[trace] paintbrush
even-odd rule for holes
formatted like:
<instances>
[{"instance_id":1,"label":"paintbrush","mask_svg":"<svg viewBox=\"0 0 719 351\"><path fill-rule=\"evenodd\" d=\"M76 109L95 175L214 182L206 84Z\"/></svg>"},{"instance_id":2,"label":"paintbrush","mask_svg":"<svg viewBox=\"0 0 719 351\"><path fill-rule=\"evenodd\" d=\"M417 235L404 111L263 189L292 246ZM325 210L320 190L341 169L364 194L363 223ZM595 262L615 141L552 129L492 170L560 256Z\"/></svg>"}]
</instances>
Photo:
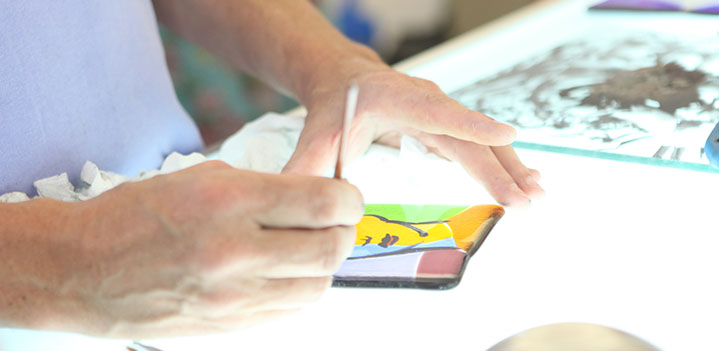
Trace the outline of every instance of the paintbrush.
<instances>
[{"instance_id":1,"label":"paintbrush","mask_svg":"<svg viewBox=\"0 0 719 351\"><path fill-rule=\"evenodd\" d=\"M342 179L342 172L347 150L347 146L351 124L355 116L359 90L359 85L355 82L351 82L347 94L344 114L342 122L337 159L334 176L335 179Z\"/></svg>"}]
</instances>

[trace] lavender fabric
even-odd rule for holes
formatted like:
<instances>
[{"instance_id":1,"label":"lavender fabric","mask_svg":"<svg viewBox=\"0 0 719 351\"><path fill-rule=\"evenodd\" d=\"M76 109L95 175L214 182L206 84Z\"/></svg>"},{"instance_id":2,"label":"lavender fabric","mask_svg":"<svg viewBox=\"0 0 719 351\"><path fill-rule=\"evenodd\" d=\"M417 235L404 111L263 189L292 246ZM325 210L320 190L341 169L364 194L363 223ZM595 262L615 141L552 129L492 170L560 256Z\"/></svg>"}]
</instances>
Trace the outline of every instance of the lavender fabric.
<instances>
[{"instance_id":1,"label":"lavender fabric","mask_svg":"<svg viewBox=\"0 0 719 351\"><path fill-rule=\"evenodd\" d=\"M95 1L77 0L0 0L0 194L19 190L33 195L32 181L64 172L76 183L84 161L90 160L103 169L131 176L142 170L159 167L164 157L173 151L185 153L201 150L203 145L197 128L177 101L166 65L152 6L149 0Z\"/></svg>"},{"instance_id":2,"label":"lavender fabric","mask_svg":"<svg viewBox=\"0 0 719 351\"><path fill-rule=\"evenodd\" d=\"M719 2L718 4L700 8L696 9L695 8L692 12L704 14L719 14Z\"/></svg>"},{"instance_id":3,"label":"lavender fabric","mask_svg":"<svg viewBox=\"0 0 719 351\"><path fill-rule=\"evenodd\" d=\"M682 10L682 7L677 4L666 1L640 0L608 0L591 7L598 9L627 9L648 10L677 11Z\"/></svg>"}]
</instances>

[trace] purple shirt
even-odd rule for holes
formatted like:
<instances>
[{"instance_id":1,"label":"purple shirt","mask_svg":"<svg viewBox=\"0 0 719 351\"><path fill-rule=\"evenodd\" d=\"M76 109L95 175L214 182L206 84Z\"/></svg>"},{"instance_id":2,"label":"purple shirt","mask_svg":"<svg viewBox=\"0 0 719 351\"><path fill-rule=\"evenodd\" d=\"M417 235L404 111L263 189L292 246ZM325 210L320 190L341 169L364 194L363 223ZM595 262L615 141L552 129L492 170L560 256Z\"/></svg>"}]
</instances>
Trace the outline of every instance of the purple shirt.
<instances>
[{"instance_id":1,"label":"purple shirt","mask_svg":"<svg viewBox=\"0 0 719 351\"><path fill-rule=\"evenodd\" d=\"M149 0L122 0L100 1L74 0L0 0L0 194L11 191L21 191L34 195L32 184L35 180L65 172L76 185L83 163L89 159L103 169L131 176L142 170L158 168L165 156L174 151L185 153L201 150L203 146L198 130L177 100L167 68L152 5Z\"/></svg>"}]
</instances>

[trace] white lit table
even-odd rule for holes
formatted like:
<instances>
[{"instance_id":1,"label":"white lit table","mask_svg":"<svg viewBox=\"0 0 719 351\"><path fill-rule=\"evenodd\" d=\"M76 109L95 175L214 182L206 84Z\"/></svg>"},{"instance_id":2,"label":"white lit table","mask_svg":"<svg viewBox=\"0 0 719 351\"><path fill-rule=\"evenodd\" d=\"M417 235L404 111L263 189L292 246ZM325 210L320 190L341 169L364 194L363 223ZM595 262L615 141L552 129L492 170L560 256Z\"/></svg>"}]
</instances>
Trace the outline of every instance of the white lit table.
<instances>
[{"instance_id":1,"label":"white lit table","mask_svg":"<svg viewBox=\"0 0 719 351\"><path fill-rule=\"evenodd\" d=\"M229 335L154 342L165 350L262 350L301 349L334 350L401 349L484 350L508 336L532 327L559 322L586 322L610 326L635 335L666 351L719 349L719 282L716 275L719 268L719 175L520 149L518 153L526 164L542 171L547 197L527 211L508 211L470 262L460 286L448 291L361 289L332 289L319 303L289 318ZM577 20L585 13L582 2L542 2L477 30L399 65L402 70L434 80L448 92L474 79L465 73L484 62L483 69L499 68L499 58L482 61L482 57L500 56L504 53L493 51L521 38L521 28ZM97 340L72 335L16 331L0 331L0 350L123 350L125 342ZM447 178L468 190L455 193L457 203L489 201L489 197L456 166L447 166ZM383 177L389 182L403 183L401 176L388 173ZM536 42L523 40L517 50L530 50ZM417 182L438 183L442 179L421 179ZM359 179L361 188L373 186Z\"/></svg>"}]
</instances>

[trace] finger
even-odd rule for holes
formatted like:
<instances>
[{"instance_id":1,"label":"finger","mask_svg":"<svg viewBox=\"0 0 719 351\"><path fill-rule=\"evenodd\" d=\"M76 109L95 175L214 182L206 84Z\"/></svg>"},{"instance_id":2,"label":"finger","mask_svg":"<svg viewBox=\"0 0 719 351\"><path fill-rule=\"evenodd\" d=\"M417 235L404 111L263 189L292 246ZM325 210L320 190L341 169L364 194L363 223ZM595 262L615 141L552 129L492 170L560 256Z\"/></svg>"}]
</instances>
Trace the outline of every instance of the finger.
<instances>
[{"instance_id":1,"label":"finger","mask_svg":"<svg viewBox=\"0 0 719 351\"><path fill-rule=\"evenodd\" d=\"M328 276L318 277L282 279L266 279L260 278L252 280L246 279L234 279L230 278L215 286L209 291L200 295L187 305L182 313L216 319L241 314L247 314L262 311L299 309L317 301L331 286L332 278Z\"/></svg>"},{"instance_id":2,"label":"finger","mask_svg":"<svg viewBox=\"0 0 719 351\"><path fill-rule=\"evenodd\" d=\"M342 263L352 252L356 238L356 230L354 226L336 227L318 230L264 230L261 234L261 241L258 245L258 254L263 258L256 274L261 277L270 278L315 277L332 275L337 271Z\"/></svg>"},{"instance_id":3,"label":"finger","mask_svg":"<svg viewBox=\"0 0 719 351\"><path fill-rule=\"evenodd\" d=\"M306 124L300 135L296 148L282 172L287 173L315 175L320 175L327 170L336 162L339 143L340 130L339 119L335 118L336 122L332 122L321 125L311 122L323 117L314 115L308 115L306 119Z\"/></svg>"},{"instance_id":4,"label":"finger","mask_svg":"<svg viewBox=\"0 0 719 351\"><path fill-rule=\"evenodd\" d=\"M516 136L516 132L513 127L496 121L482 113L467 109L452 100L446 107L440 104L430 107L426 113L429 114L429 118L430 124L424 126L423 131L435 134L441 134L472 142L479 144L492 146L501 145L507 145L512 143Z\"/></svg>"},{"instance_id":5,"label":"finger","mask_svg":"<svg viewBox=\"0 0 719 351\"><path fill-rule=\"evenodd\" d=\"M354 225L361 219L364 209L364 205L362 196L358 189L349 183L332 179L312 176L267 175L263 178L262 187L259 191L258 201L262 203L253 214L256 222L265 227L280 228L321 228L339 225Z\"/></svg>"},{"instance_id":6,"label":"finger","mask_svg":"<svg viewBox=\"0 0 719 351\"><path fill-rule=\"evenodd\" d=\"M537 182L536 178L528 168L522 164L512 146L502 146L500 147L492 147L491 149L497 159L514 180L523 192L532 199L537 199L544 196L545 192ZM538 176L538 172L535 169L535 171Z\"/></svg>"},{"instance_id":7,"label":"finger","mask_svg":"<svg viewBox=\"0 0 719 351\"><path fill-rule=\"evenodd\" d=\"M534 177L535 181L540 181L542 177L541 178L541 173L537 170L536 169L532 169L530 168L529 170L530 174Z\"/></svg>"},{"instance_id":8,"label":"finger","mask_svg":"<svg viewBox=\"0 0 719 351\"><path fill-rule=\"evenodd\" d=\"M405 126L415 128L428 133L440 135L446 135L480 144L497 146L510 144L516 138L516 131L511 126L498 122L482 113L470 110L447 96L435 85L426 81L419 81L420 91L407 93L412 97L403 100L391 102L398 117L404 122Z\"/></svg>"},{"instance_id":9,"label":"finger","mask_svg":"<svg viewBox=\"0 0 719 351\"><path fill-rule=\"evenodd\" d=\"M426 147L429 152L433 153L438 156L443 158L448 159L446 156L441 153L436 144L435 140L438 136L427 133L416 131L414 129L410 135L418 140ZM403 136L401 133L395 132L390 132L383 135L378 139L377 138L376 143L396 148L401 148L401 143Z\"/></svg>"},{"instance_id":10,"label":"finger","mask_svg":"<svg viewBox=\"0 0 719 351\"><path fill-rule=\"evenodd\" d=\"M483 184L490 194L500 203L504 205L520 207L529 205L530 201L529 197L522 191L508 172L503 167L489 147L449 137L443 136L437 139L438 145L443 154L447 155L452 160L461 163L466 170L478 181Z\"/></svg>"},{"instance_id":11,"label":"finger","mask_svg":"<svg viewBox=\"0 0 719 351\"><path fill-rule=\"evenodd\" d=\"M398 132L389 132L384 135L380 136L375 142L383 145L399 149L401 145L402 134Z\"/></svg>"},{"instance_id":12,"label":"finger","mask_svg":"<svg viewBox=\"0 0 719 351\"><path fill-rule=\"evenodd\" d=\"M320 110L313 110L307 117L304 129L301 134L295 151L283 169L283 173L297 174L320 175L334 167L337 161L341 134L341 122L337 110L330 109L333 107L329 105ZM364 118L358 114L352 121L346 143L347 149L343 150L344 156L343 161L348 162L360 156L369 146L372 142L374 137L372 128L368 128Z\"/></svg>"}]
</instances>

